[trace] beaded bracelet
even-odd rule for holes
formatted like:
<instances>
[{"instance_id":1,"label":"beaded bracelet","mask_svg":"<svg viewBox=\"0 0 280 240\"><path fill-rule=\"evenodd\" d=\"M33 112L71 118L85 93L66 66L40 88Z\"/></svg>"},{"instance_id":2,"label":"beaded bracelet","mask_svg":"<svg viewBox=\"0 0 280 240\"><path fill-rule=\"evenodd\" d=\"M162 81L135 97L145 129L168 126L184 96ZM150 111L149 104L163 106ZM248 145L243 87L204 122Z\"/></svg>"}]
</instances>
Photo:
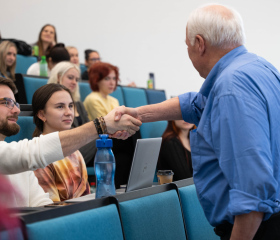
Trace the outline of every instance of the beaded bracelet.
<instances>
[{"instance_id":1,"label":"beaded bracelet","mask_svg":"<svg viewBox=\"0 0 280 240\"><path fill-rule=\"evenodd\" d=\"M102 115L99 119L99 122L103 131L104 134L107 134L107 127L104 119Z\"/></svg>"},{"instance_id":2,"label":"beaded bracelet","mask_svg":"<svg viewBox=\"0 0 280 240\"><path fill-rule=\"evenodd\" d=\"M103 131L98 118L97 118L93 120L95 126L98 134L103 134Z\"/></svg>"}]
</instances>

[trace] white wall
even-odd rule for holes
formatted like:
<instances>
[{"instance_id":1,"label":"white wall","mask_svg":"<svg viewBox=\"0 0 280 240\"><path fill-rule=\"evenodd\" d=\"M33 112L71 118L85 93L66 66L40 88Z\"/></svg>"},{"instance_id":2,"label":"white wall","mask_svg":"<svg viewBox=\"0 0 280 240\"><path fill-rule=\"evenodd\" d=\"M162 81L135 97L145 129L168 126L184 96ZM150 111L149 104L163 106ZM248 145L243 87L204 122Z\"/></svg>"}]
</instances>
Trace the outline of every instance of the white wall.
<instances>
[{"instance_id":1,"label":"white wall","mask_svg":"<svg viewBox=\"0 0 280 240\"><path fill-rule=\"evenodd\" d=\"M58 41L70 45L77 46L80 54L80 62L84 57L84 49L91 48L98 50L103 60L118 66L120 71L121 84L125 85L131 80L135 81L138 87L145 87L149 72L155 72L156 84L157 88L166 90L168 99L171 95L177 95L187 91L198 91L203 81L193 67L187 55L187 49L185 43L185 28L188 16L193 9L208 2L204 0L172 0L98 0L87 1L83 0L1 0L0 29L3 38L16 38L24 40L29 43L34 43L37 39L40 28L47 23L56 25L58 36ZM222 0L218 3L230 5L240 12L243 18L247 37L246 47L251 51L265 58L280 69L279 49L280 35L277 27L280 21L280 1L272 0L239 0L231 1Z\"/></svg>"}]
</instances>

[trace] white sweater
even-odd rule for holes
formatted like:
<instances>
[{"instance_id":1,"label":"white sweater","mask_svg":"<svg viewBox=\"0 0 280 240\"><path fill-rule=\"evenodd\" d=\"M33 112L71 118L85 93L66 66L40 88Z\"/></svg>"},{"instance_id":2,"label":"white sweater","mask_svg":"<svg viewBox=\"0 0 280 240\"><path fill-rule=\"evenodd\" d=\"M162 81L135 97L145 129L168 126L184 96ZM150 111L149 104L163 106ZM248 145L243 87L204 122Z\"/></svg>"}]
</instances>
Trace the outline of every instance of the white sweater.
<instances>
[{"instance_id":1,"label":"white sweater","mask_svg":"<svg viewBox=\"0 0 280 240\"><path fill-rule=\"evenodd\" d=\"M43 168L53 162L64 158L58 133L57 132L46 135L42 135L29 141L25 139L21 141L8 143L0 140L0 172L3 174L14 174L6 176L11 182L18 193L14 193L14 201L9 204L10 207L32 207L45 205L51 203L48 193L45 193L38 183L38 181L32 170L39 168Z\"/></svg>"},{"instance_id":2,"label":"white sweater","mask_svg":"<svg viewBox=\"0 0 280 240\"><path fill-rule=\"evenodd\" d=\"M45 193L41 186L39 185L38 180L35 175L33 171L25 171L27 172L19 173L20 174L7 175L8 180L9 179L13 186L15 191L13 193L13 198L11 202L9 202L9 207L34 207L46 205L52 203L52 201L49 197L49 193Z\"/></svg>"}]
</instances>

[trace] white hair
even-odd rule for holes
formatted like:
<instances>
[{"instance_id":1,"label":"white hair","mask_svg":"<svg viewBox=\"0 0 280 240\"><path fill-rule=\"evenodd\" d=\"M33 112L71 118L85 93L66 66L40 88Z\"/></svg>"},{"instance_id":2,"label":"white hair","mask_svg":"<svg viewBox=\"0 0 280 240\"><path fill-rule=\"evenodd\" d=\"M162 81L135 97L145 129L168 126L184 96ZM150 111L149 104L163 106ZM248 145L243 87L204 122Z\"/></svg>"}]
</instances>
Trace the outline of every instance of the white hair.
<instances>
[{"instance_id":1,"label":"white hair","mask_svg":"<svg viewBox=\"0 0 280 240\"><path fill-rule=\"evenodd\" d=\"M55 65L55 66L51 71L51 73L50 78L49 78L47 83L57 83L62 84L62 79L65 74L69 69L73 68L77 70L80 76L80 70L78 66L74 64L67 61L63 61L59 63ZM80 100L79 84L78 83L74 93L72 95L75 102Z\"/></svg>"},{"instance_id":2,"label":"white hair","mask_svg":"<svg viewBox=\"0 0 280 240\"><path fill-rule=\"evenodd\" d=\"M209 4L201 7L193 11L190 16L188 20L187 27L187 35L191 45L193 46L195 42L195 36L200 35L213 46L225 49L239 46L244 45L245 41L245 34L243 25L243 21L239 13L233 9L222 5L214 4Z\"/></svg>"}]
</instances>

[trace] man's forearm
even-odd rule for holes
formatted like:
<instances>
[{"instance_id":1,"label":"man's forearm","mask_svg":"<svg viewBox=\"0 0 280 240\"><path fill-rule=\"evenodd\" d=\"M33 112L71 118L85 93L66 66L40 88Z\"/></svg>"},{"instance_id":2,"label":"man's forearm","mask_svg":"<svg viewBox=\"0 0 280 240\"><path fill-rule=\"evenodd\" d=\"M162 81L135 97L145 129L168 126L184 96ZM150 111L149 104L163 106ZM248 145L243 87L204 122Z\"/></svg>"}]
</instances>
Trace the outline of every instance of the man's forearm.
<instances>
[{"instance_id":1,"label":"man's forearm","mask_svg":"<svg viewBox=\"0 0 280 240\"><path fill-rule=\"evenodd\" d=\"M98 135L94 124L92 120L91 122L85 124L79 127L69 130L59 132L59 136L62 148L63 154L64 156L68 156L74 152L75 150L79 149L86 144L98 138Z\"/></svg>"},{"instance_id":2,"label":"man's forearm","mask_svg":"<svg viewBox=\"0 0 280 240\"><path fill-rule=\"evenodd\" d=\"M177 97L165 101L161 103L157 104L147 105L136 108L138 116L141 122L152 122L164 120L180 120L182 119L182 115L180 107L179 98Z\"/></svg>"},{"instance_id":3,"label":"man's forearm","mask_svg":"<svg viewBox=\"0 0 280 240\"><path fill-rule=\"evenodd\" d=\"M260 212L256 212L254 211L247 214L244 214L235 216L235 219L233 228L230 240L248 240L253 239L262 221L264 213Z\"/></svg>"}]
</instances>

